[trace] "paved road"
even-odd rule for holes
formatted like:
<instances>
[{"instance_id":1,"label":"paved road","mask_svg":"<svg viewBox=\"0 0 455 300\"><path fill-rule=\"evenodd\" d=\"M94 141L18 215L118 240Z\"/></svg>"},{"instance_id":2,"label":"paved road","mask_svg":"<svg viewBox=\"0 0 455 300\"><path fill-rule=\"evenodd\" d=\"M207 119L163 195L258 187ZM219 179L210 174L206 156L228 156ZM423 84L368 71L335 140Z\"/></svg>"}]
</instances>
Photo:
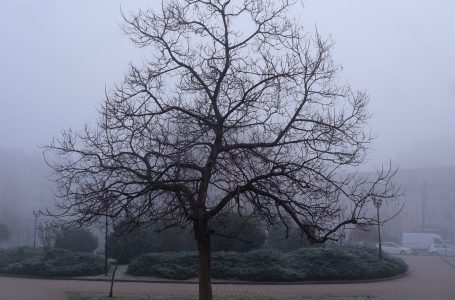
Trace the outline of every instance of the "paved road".
<instances>
[{"instance_id":1,"label":"paved road","mask_svg":"<svg viewBox=\"0 0 455 300\"><path fill-rule=\"evenodd\" d=\"M421 300L444 299L450 300L455 299L455 268L437 257L421 256L404 257L410 267L410 272L408 276L396 280L368 283L346 284L323 284L289 285L214 285L214 295L247 295L252 296L257 295L281 297L286 296L319 296L323 295L332 296L375 296L379 299L406 299ZM66 300L65 292L83 292L87 291L104 292L108 290L109 282L80 281L68 280L44 280L0 277L0 300ZM115 284L115 292L122 293L155 294L164 295L197 295L197 285L191 284L134 283L119 283Z\"/></svg>"}]
</instances>

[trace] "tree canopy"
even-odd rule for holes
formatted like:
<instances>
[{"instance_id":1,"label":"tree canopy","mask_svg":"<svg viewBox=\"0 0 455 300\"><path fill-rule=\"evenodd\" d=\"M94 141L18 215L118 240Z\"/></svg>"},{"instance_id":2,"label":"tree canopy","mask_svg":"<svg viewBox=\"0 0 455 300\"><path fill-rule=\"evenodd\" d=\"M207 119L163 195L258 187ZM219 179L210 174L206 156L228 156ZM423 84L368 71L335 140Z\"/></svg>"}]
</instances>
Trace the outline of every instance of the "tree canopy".
<instances>
[{"instance_id":1,"label":"tree canopy","mask_svg":"<svg viewBox=\"0 0 455 300\"><path fill-rule=\"evenodd\" d=\"M10 231L7 225L5 224L1 224L0 222L0 242L5 241L9 241L11 237Z\"/></svg>"},{"instance_id":2,"label":"tree canopy","mask_svg":"<svg viewBox=\"0 0 455 300\"><path fill-rule=\"evenodd\" d=\"M338 229L347 224L367 224L372 222L365 210L372 198L393 199L398 193L391 180L395 172L382 168L373 176L359 176L355 170L363 161L373 137L363 129L369 117L366 94L336 83L340 68L331 59L332 40L323 39L317 32L309 33L290 17L289 11L295 3L291 0L172 0L164 2L161 11L143 10L125 16L124 31L135 45L146 50L147 58L142 66L131 65L123 81L106 94L106 99L99 110L100 116L97 124L80 131L67 130L47 148L58 157L54 161L48 156L49 164L55 169L60 199L58 206L80 223L94 222L100 215L121 216L136 224L159 222L165 227L192 225L199 253L200 299L211 299L210 251L211 247L209 221L216 216L234 210L242 214L253 216L265 224L281 223L287 226L297 226L310 242L323 242L328 239L337 239Z\"/></svg>"},{"instance_id":3,"label":"tree canopy","mask_svg":"<svg viewBox=\"0 0 455 300\"><path fill-rule=\"evenodd\" d=\"M71 227L61 227L60 231L55 240L55 247L65 249L76 252L92 252L96 249L98 245L98 241L96 237L92 232L87 229L83 228Z\"/></svg>"}]
</instances>

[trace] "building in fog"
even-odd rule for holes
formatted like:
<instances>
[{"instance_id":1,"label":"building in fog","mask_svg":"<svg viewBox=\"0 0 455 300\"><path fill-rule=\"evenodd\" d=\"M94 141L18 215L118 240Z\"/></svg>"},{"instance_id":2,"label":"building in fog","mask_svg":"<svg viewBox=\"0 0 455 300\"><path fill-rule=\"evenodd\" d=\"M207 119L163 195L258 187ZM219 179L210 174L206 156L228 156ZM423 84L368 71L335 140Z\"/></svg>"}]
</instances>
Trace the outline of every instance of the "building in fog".
<instances>
[{"instance_id":1,"label":"building in fog","mask_svg":"<svg viewBox=\"0 0 455 300\"><path fill-rule=\"evenodd\" d=\"M428 232L440 234L445 239L449 242L455 242L455 168L441 168L437 169L400 170L397 179L403 185L404 195L403 200L404 207L397 217L384 226L384 234L388 235L398 241L400 241L402 232ZM396 204L389 204L381 208L386 216L391 216L398 208Z\"/></svg>"}]
</instances>

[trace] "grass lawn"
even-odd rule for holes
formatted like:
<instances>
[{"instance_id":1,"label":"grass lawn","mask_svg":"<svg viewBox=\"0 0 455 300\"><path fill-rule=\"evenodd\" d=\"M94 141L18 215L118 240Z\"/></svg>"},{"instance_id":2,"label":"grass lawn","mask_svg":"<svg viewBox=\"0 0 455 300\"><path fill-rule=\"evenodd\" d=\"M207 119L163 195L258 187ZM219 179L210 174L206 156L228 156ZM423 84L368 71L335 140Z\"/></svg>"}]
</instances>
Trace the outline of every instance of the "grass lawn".
<instances>
[{"instance_id":1,"label":"grass lawn","mask_svg":"<svg viewBox=\"0 0 455 300\"><path fill-rule=\"evenodd\" d=\"M150 295L117 295L112 298L108 298L107 294L91 293L69 293L69 300L197 300L197 296L172 296ZM371 296L328 296L306 297L305 296L299 297L291 297L279 298L264 296L250 297L252 296L214 296L214 300L373 300L378 298Z\"/></svg>"}]
</instances>

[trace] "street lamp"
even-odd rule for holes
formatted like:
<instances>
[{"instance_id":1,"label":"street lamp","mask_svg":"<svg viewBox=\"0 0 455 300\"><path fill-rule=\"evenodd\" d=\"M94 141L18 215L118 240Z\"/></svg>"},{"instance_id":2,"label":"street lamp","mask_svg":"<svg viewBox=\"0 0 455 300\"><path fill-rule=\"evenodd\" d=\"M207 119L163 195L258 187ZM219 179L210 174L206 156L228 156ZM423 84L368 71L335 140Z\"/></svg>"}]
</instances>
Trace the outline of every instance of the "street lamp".
<instances>
[{"instance_id":1,"label":"street lamp","mask_svg":"<svg viewBox=\"0 0 455 300\"><path fill-rule=\"evenodd\" d=\"M36 241L37 227L38 215L39 217L40 213L41 212L33 210L33 216L35 217L34 234L34 238L33 247L36 248Z\"/></svg>"},{"instance_id":2,"label":"street lamp","mask_svg":"<svg viewBox=\"0 0 455 300\"><path fill-rule=\"evenodd\" d=\"M108 274L108 215L106 211L105 220L105 238L104 243L105 241L104 262L104 268L105 276L109 275Z\"/></svg>"},{"instance_id":3,"label":"street lamp","mask_svg":"<svg viewBox=\"0 0 455 300\"><path fill-rule=\"evenodd\" d=\"M379 256L381 262L382 260L382 253L381 238L380 227L380 223L379 208L381 207L382 203L382 198L375 198L374 196L373 201L373 203L377 210L377 217L378 231L379 249Z\"/></svg>"},{"instance_id":4,"label":"street lamp","mask_svg":"<svg viewBox=\"0 0 455 300\"><path fill-rule=\"evenodd\" d=\"M105 246L104 253L104 268L105 276L109 275L108 274L108 252L109 250L108 245L108 241L109 217L109 208L111 204L114 200L114 195L109 193L105 199L104 200L106 204L106 209L104 217L105 217L105 225L104 248Z\"/></svg>"}]
</instances>

